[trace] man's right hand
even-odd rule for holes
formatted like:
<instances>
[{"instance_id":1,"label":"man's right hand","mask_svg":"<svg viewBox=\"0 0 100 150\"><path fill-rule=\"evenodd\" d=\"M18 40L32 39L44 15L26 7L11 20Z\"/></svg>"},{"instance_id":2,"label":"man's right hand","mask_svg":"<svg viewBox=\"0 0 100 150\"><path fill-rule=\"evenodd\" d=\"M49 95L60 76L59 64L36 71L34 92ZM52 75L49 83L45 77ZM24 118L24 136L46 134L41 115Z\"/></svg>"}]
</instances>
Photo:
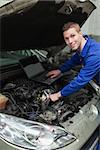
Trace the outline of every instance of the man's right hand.
<instances>
[{"instance_id":1,"label":"man's right hand","mask_svg":"<svg viewBox=\"0 0 100 150\"><path fill-rule=\"evenodd\" d=\"M61 74L61 71L58 69L54 70L53 70L49 72L48 72L47 76L51 78L54 78Z\"/></svg>"}]
</instances>

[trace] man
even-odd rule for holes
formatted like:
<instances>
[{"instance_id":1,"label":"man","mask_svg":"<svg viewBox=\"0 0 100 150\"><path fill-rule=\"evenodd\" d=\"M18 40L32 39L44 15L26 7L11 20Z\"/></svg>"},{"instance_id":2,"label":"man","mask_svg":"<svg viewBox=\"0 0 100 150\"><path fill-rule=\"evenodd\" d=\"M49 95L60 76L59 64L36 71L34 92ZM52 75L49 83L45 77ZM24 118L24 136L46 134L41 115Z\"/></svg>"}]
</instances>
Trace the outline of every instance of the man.
<instances>
[{"instance_id":1,"label":"man","mask_svg":"<svg viewBox=\"0 0 100 150\"><path fill-rule=\"evenodd\" d=\"M57 76L62 72L62 73L67 71L71 69L73 67L77 65L82 64L83 66L80 71L76 78L74 79L60 91L56 93L52 94L49 95L49 98L53 101L59 100L60 96L61 97L67 96L77 91L86 85L91 79L95 78L99 85L100 83L100 43L98 43L86 35L84 36L81 31L80 26L76 23L72 22L68 22L70 23L65 24L63 28L63 35L65 42L72 50L72 51L76 53L71 57L71 59L65 62L59 69L50 71L48 74L51 78L53 78Z\"/></svg>"}]
</instances>

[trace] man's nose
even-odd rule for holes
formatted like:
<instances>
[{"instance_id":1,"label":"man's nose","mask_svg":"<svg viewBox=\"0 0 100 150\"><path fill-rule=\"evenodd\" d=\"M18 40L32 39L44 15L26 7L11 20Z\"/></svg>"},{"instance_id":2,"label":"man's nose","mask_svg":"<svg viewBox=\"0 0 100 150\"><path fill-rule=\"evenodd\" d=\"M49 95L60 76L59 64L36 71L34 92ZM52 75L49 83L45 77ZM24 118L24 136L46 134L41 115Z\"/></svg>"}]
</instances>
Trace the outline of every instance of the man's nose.
<instances>
[{"instance_id":1,"label":"man's nose","mask_svg":"<svg viewBox=\"0 0 100 150\"><path fill-rule=\"evenodd\" d=\"M73 42L72 38L69 38L69 43L71 44Z\"/></svg>"}]
</instances>

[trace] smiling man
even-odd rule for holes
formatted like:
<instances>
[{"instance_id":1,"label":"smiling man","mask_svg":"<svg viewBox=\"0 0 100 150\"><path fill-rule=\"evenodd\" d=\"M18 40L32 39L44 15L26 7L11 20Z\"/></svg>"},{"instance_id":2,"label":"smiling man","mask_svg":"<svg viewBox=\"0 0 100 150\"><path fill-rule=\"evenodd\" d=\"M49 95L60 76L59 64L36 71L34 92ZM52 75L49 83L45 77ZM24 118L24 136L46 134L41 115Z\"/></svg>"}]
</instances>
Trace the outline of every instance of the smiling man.
<instances>
[{"instance_id":1,"label":"smiling man","mask_svg":"<svg viewBox=\"0 0 100 150\"><path fill-rule=\"evenodd\" d=\"M63 26L63 35L65 42L75 53L71 58L71 59L67 61L60 67L56 70L53 70L48 73L48 77L49 75L52 79L53 78L57 76L61 73L63 73L69 70L77 65L82 64L83 66L80 71L76 78L74 79L60 91L56 93L49 95L49 98L53 101L59 100L60 97L67 96L79 90L83 87L91 80L94 78L99 86L100 82L100 43L98 43L94 40L90 38L90 37L86 35L84 36L81 31L79 24L73 22L69 22Z\"/></svg>"}]
</instances>

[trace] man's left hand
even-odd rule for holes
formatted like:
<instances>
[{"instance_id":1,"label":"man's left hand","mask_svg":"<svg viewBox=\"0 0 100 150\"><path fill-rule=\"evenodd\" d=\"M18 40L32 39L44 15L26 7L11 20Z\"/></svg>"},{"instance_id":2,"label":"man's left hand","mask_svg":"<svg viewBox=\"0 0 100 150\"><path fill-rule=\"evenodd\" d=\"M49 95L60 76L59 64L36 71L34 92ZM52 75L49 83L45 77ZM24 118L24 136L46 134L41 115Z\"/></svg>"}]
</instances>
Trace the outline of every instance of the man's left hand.
<instances>
[{"instance_id":1,"label":"man's left hand","mask_svg":"<svg viewBox=\"0 0 100 150\"><path fill-rule=\"evenodd\" d=\"M54 102L58 100L59 100L60 96L61 98L61 93L59 91L58 93L50 94L49 96L50 100Z\"/></svg>"}]
</instances>

